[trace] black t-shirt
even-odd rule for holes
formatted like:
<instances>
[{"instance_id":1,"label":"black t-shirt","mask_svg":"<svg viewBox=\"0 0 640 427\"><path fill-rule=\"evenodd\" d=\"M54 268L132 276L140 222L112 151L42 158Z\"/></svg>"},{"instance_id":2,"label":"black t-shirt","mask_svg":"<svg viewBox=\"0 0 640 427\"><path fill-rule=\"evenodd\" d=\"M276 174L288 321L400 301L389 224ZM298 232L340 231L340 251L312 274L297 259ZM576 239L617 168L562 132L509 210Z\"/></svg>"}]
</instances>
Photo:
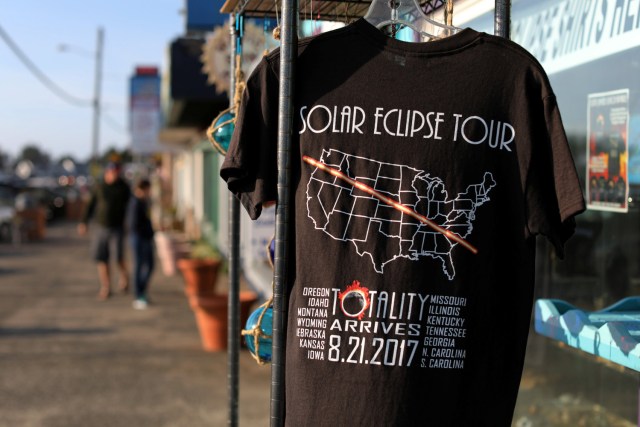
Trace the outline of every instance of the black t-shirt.
<instances>
[{"instance_id":1,"label":"black t-shirt","mask_svg":"<svg viewBox=\"0 0 640 427\"><path fill-rule=\"evenodd\" d=\"M584 209L584 202L554 96L544 72L532 56L512 42L467 29L447 38L427 43L406 43L389 38L362 19L347 27L299 42L294 99L295 115L291 170L293 208L286 351L286 424L290 426L414 426L509 426L520 382L531 312L534 280L535 234L545 234L560 251L574 228L573 216ZM277 199L276 135L277 131L279 51L267 56L248 80L234 135L220 174L253 218L259 217L263 203Z\"/></svg>"}]
</instances>

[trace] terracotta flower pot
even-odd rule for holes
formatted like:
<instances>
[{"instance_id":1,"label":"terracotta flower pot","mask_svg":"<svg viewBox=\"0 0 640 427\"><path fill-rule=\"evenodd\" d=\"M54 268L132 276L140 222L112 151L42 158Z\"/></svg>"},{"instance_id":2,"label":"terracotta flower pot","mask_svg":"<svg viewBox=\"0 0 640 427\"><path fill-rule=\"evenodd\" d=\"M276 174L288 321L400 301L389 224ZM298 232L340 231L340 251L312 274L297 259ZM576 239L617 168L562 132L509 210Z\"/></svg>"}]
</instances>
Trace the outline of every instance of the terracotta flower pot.
<instances>
[{"instance_id":1,"label":"terracotta flower pot","mask_svg":"<svg viewBox=\"0 0 640 427\"><path fill-rule=\"evenodd\" d=\"M228 294L213 294L211 295L193 295L188 299L195 316L202 343L203 349L207 351L221 351L227 349L228 339ZM240 328L245 324L248 318L251 307L257 300L257 296L254 292L245 291L240 293ZM237 333L239 337L241 333L239 329Z\"/></svg>"},{"instance_id":2,"label":"terracotta flower pot","mask_svg":"<svg viewBox=\"0 0 640 427\"><path fill-rule=\"evenodd\" d=\"M213 259L198 259L184 258L177 260L177 265L183 276L185 283L185 293L189 296L195 295L196 296L210 295L214 293L217 281L218 272L222 261Z\"/></svg>"}]
</instances>

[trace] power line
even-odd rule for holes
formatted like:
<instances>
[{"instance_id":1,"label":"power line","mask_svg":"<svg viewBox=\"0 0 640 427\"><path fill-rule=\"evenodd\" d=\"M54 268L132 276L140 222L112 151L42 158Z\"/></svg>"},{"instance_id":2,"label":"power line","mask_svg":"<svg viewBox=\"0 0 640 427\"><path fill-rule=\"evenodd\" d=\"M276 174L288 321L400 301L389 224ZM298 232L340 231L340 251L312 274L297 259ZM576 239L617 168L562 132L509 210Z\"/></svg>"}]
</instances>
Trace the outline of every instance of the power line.
<instances>
[{"instance_id":1,"label":"power line","mask_svg":"<svg viewBox=\"0 0 640 427\"><path fill-rule=\"evenodd\" d=\"M102 119L103 122L108 125L111 129L116 131L122 134L128 134L128 131L116 120L103 110L101 113Z\"/></svg>"},{"instance_id":2,"label":"power line","mask_svg":"<svg viewBox=\"0 0 640 427\"><path fill-rule=\"evenodd\" d=\"M14 53L31 73L48 89L63 100L73 105L85 107L92 105L92 101L76 97L68 93L54 82L31 61L27 56L0 25L0 36Z\"/></svg>"},{"instance_id":3,"label":"power line","mask_svg":"<svg viewBox=\"0 0 640 427\"><path fill-rule=\"evenodd\" d=\"M84 107L92 106L94 102L84 99L71 95L54 82L43 72L37 67L11 38L0 24L0 36L14 53L34 76L48 89L65 101L74 105ZM111 117L103 110L101 113L101 121L105 123L113 130L125 135L128 131L116 120Z\"/></svg>"}]
</instances>

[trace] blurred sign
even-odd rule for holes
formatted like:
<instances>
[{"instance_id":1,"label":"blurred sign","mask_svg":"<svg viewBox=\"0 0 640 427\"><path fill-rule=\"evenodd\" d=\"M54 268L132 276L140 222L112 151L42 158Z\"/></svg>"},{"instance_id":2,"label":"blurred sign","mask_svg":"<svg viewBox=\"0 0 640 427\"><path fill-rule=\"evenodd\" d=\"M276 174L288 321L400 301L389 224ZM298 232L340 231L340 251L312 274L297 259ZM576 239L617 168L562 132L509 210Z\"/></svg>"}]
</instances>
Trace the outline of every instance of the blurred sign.
<instances>
[{"instance_id":1,"label":"blurred sign","mask_svg":"<svg viewBox=\"0 0 640 427\"><path fill-rule=\"evenodd\" d=\"M161 150L158 139L158 134L161 127L160 92L160 76L156 67L137 67L135 75L130 80L130 119L131 141L131 152L138 154L147 154L156 152Z\"/></svg>"},{"instance_id":2,"label":"blurred sign","mask_svg":"<svg viewBox=\"0 0 640 427\"><path fill-rule=\"evenodd\" d=\"M606 0L594 1L572 0L524 1L514 12L511 28L513 40L524 47L540 61L549 75L563 70L635 47L640 45L640 12L638 0Z\"/></svg>"},{"instance_id":3,"label":"blurred sign","mask_svg":"<svg viewBox=\"0 0 640 427\"><path fill-rule=\"evenodd\" d=\"M214 27L223 24L225 20L228 16L220 13L218 5L210 0L186 0L186 28L188 32L212 31Z\"/></svg>"}]
</instances>

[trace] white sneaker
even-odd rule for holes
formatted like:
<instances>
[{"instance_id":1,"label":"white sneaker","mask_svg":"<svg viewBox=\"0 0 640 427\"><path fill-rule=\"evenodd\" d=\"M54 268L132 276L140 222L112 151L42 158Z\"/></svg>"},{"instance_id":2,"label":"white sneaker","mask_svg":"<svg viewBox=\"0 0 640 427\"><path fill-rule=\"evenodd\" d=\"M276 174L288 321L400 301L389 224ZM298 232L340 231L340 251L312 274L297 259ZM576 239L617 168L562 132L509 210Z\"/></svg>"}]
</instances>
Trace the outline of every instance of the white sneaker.
<instances>
[{"instance_id":1,"label":"white sneaker","mask_svg":"<svg viewBox=\"0 0 640 427\"><path fill-rule=\"evenodd\" d=\"M146 300L142 299L137 299L133 301L132 305L134 309L141 310L147 309L148 305L148 303Z\"/></svg>"}]
</instances>

